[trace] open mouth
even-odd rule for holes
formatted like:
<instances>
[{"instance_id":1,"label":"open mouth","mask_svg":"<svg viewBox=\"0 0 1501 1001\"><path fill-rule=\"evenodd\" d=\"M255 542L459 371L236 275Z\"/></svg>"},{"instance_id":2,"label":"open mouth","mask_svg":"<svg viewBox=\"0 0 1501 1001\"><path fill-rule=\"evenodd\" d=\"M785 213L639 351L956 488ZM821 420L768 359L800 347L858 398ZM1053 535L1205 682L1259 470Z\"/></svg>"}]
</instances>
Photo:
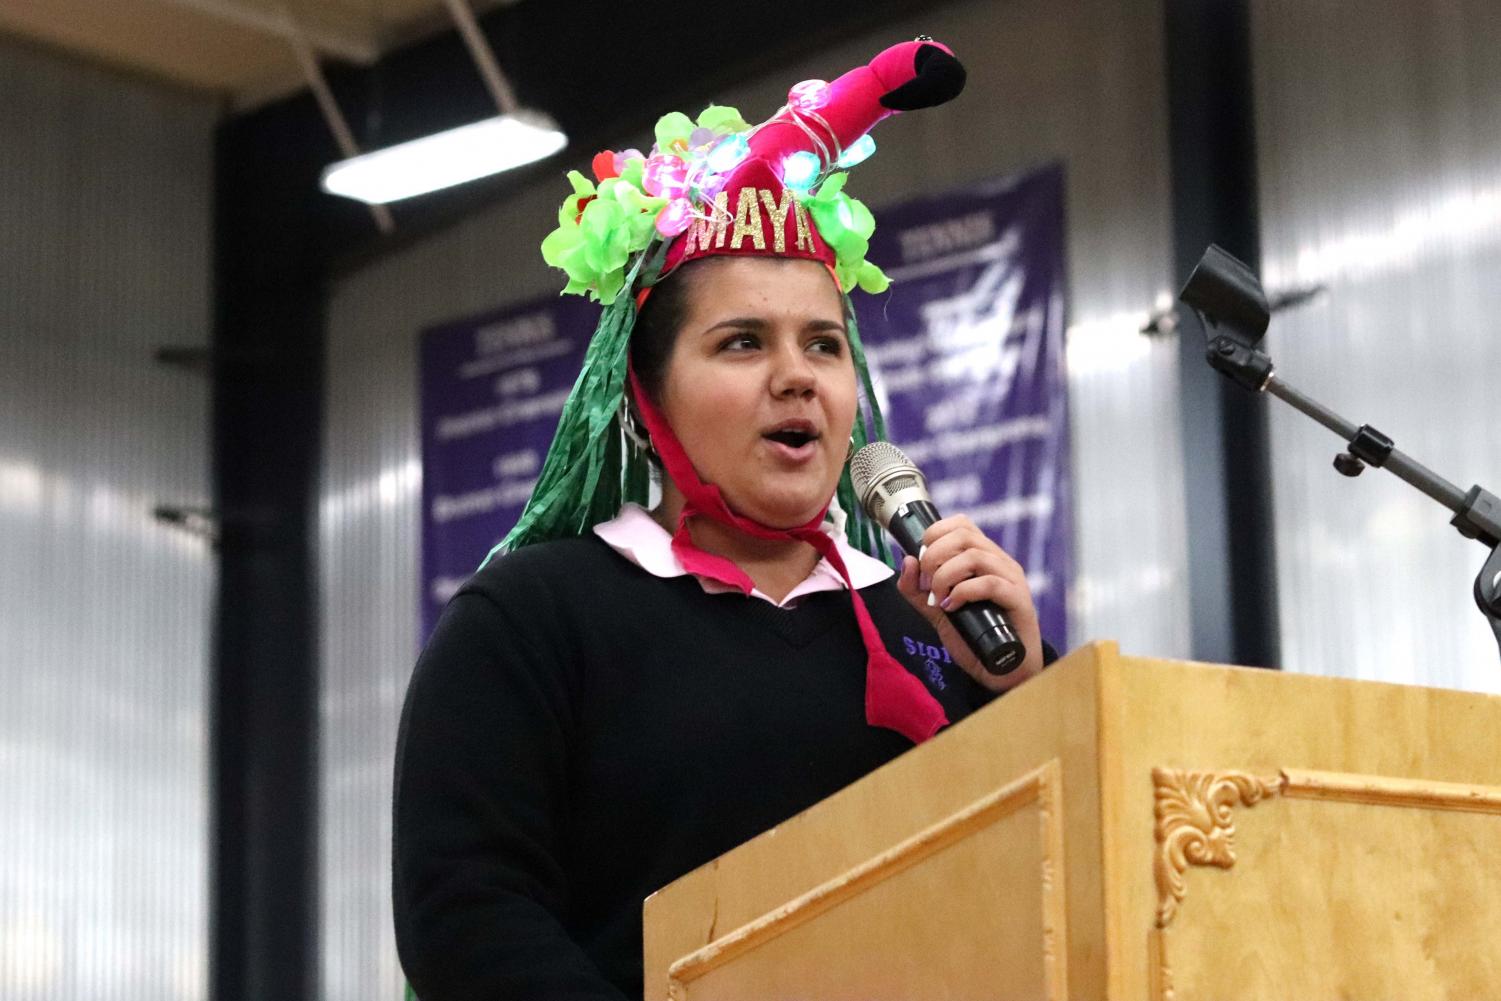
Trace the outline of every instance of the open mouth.
<instances>
[{"instance_id":1,"label":"open mouth","mask_svg":"<svg viewBox=\"0 0 1501 1001\"><path fill-rule=\"evenodd\" d=\"M768 430L764 431L762 437L771 442L794 451L799 451L820 437L816 424L810 420L802 418L794 418L782 421Z\"/></svg>"},{"instance_id":2,"label":"open mouth","mask_svg":"<svg viewBox=\"0 0 1501 1001\"><path fill-rule=\"evenodd\" d=\"M808 431L793 429L781 429L763 435L767 439L794 448L799 448L817 439L817 435Z\"/></svg>"}]
</instances>

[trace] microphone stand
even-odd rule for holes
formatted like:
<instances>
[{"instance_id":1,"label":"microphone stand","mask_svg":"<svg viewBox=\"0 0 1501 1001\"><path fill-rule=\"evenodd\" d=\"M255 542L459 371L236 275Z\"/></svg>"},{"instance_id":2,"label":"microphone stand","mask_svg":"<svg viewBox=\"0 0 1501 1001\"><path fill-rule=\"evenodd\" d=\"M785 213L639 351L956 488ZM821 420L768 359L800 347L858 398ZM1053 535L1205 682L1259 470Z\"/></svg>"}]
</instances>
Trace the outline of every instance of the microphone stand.
<instances>
[{"instance_id":1,"label":"microphone stand","mask_svg":"<svg viewBox=\"0 0 1501 1001\"><path fill-rule=\"evenodd\" d=\"M1334 468L1344 476L1357 477L1367 465L1384 468L1453 512L1450 523L1466 538L1475 539L1491 550L1474 583L1473 596L1501 647L1501 498L1475 484L1466 492L1396 448L1393 440L1370 425L1358 426L1278 378L1269 355L1258 347L1270 321L1270 308L1259 280L1247 265L1212 243L1178 296L1204 323L1208 364L1241 386L1277 397L1342 437L1348 448L1334 457Z\"/></svg>"}]
</instances>

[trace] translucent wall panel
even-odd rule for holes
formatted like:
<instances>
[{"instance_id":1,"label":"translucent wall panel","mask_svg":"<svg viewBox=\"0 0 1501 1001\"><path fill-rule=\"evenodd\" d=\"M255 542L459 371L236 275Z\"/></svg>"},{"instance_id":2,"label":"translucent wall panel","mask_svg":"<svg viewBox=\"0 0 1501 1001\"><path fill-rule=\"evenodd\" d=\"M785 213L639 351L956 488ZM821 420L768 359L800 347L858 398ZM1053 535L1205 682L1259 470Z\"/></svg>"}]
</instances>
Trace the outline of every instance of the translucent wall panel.
<instances>
[{"instance_id":1,"label":"translucent wall panel","mask_svg":"<svg viewBox=\"0 0 1501 1001\"><path fill-rule=\"evenodd\" d=\"M1265 278L1270 288L1327 285L1318 301L1275 318L1268 342L1283 378L1358 423L1368 422L1395 438L1399 447L1464 488L1476 482L1501 492L1501 341L1496 332L1501 302L1501 94L1501 17L1491 0L1460 0L1439 4L1384 0L1363 4L1262 0L1253 6L1256 102ZM1501 667L1495 643L1469 593L1485 552L1447 526L1448 512L1387 473L1375 470L1348 481L1329 466L1339 439L1287 408L1274 404L1272 427L1283 660L1293 670L1501 692Z\"/></svg>"},{"instance_id":2,"label":"translucent wall panel","mask_svg":"<svg viewBox=\"0 0 1501 1001\"><path fill-rule=\"evenodd\" d=\"M1072 597L1073 641L1112 636L1134 651L1171 656L1188 654L1181 459L1177 431L1175 346L1145 341L1136 332L1170 283L1169 211L1160 4L1135 0L1094 0L1061 7L1041 0L986 2L952 4L723 93L702 95L760 117L778 107L792 82L836 74L897 40L924 32L953 43L971 71L969 89L957 103L882 126L879 153L856 170L857 195L879 210L881 204L1058 160L1065 162L1071 328L1068 351L1077 497L1078 572ZM417 651L419 459L414 338L421 327L559 289L558 277L543 266L536 247L553 224L563 185L561 164L555 179L342 281L331 302L326 460L322 505L323 669L323 918L325 994L332 1001L392 998L399 987L388 899L390 772L400 700ZM646 133L616 138L617 147L650 145Z\"/></svg>"},{"instance_id":3,"label":"translucent wall panel","mask_svg":"<svg viewBox=\"0 0 1501 1001\"><path fill-rule=\"evenodd\" d=\"M0 996L10 1001L201 999L206 994L207 772L205 684L213 563L207 543L152 520L157 502L203 504L208 496L208 382L152 362L155 346L205 344L210 316L211 104L0 42L0 692Z\"/></svg>"}]
</instances>

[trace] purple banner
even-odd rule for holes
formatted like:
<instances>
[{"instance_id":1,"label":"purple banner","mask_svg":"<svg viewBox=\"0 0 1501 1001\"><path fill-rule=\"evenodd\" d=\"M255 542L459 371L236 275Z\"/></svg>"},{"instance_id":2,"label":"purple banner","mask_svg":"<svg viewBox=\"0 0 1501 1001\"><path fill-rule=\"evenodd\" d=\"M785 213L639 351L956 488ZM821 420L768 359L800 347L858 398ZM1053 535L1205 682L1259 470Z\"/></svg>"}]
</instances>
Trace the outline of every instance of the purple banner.
<instances>
[{"instance_id":1,"label":"purple banner","mask_svg":"<svg viewBox=\"0 0 1501 1001\"><path fill-rule=\"evenodd\" d=\"M924 472L939 511L945 514L967 513L983 531L1023 564L1032 586L1045 637L1059 650L1068 648L1066 599L1072 564L1070 484L1064 343L1063 176L1061 167L1049 167L1027 175L882 209L868 256L894 280L889 294L854 297L861 334L890 437Z\"/></svg>"},{"instance_id":2,"label":"purple banner","mask_svg":"<svg viewBox=\"0 0 1501 1001\"><path fill-rule=\"evenodd\" d=\"M890 294L854 296L862 335L891 438L924 470L940 511L966 514L1028 569L1046 637L1060 650L1067 646L1065 600L1071 564L1069 467L1063 348L1062 168L1049 168L1026 176L883 209L868 255L894 279ZM423 332L420 352L423 477L422 636L428 636L445 602L516 522L529 495L598 317L599 307L578 297L550 297Z\"/></svg>"},{"instance_id":3,"label":"purple banner","mask_svg":"<svg viewBox=\"0 0 1501 1001\"><path fill-rule=\"evenodd\" d=\"M599 307L578 297L551 297L424 331L420 347L421 428L423 469L422 584L422 638L428 637L445 603L518 520L546 454L565 400L580 370L587 342L598 320Z\"/></svg>"}]
</instances>

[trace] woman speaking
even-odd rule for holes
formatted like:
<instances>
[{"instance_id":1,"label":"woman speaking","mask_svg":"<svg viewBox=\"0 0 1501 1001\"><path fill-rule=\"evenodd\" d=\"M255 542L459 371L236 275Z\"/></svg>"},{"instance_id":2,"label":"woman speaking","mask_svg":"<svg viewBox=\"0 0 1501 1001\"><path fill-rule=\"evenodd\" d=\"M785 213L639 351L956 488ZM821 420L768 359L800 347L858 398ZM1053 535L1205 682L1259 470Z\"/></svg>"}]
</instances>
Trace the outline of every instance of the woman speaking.
<instances>
[{"instance_id":1,"label":"woman speaking","mask_svg":"<svg viewBox=\"0 0 1501 1001\"><path fill-rule=\"evenodd\" d=\"M897 573L882 560L883 540L854 502L846 466L852 451L882 431L847 292L884 290L886 277L864 257L873 219L843 188L847 165L880 118L945 102L963 87L964 71L947 47L925 38L895 46L831 83L798 84L776 116L753 129L730 107L662 118L652 152L600 153L593 183L578 174L542 253L569 276L567 291L596 297L604 310L530 502L516 527L447 606L411 678L397 749L393 854L396 931L402 965L421 1000L641 998L642 900L663 885L855 781L1042 668L1044 649L1023 568L961 515L935 523ZM944 613L984 599L1007 611L1029 654L1020 669L992 677L953 631ZM652 474L660 478L660 503L645 508ZM940 643L948 654L938 663L921 652Z\"/></svg>"}]
</instances>

